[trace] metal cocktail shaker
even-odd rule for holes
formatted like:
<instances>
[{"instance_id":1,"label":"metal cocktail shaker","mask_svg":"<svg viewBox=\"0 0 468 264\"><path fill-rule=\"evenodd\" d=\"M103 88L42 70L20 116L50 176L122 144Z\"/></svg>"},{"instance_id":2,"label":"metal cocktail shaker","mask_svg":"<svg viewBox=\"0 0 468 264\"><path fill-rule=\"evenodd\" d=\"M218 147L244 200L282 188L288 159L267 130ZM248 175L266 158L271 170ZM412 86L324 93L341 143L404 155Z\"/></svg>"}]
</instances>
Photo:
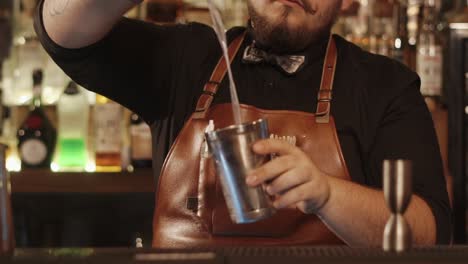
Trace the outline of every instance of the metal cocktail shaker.
<instances>
[{"instance_id":1,"label":"metal cocktail shaker","mask_svg":"<svg viewBox=\"0 0 468 264\"><path fill-rule=\"evenodd\" d=\"M269 138L268 125L266 120L260 118L260 120L239 125L235 125L225 128L204 133L211 153L213 154L216 164L217 173L221 181L223 192L230 214L231 219L236 223L249 223L264 219L274 214L276 210L272 205L270 198L261 186L253 188L246 184L246 176L251 170L260 166L268 160L268 155L259 155L253 152L252 146L257 140Z\"/></svg>"}]
</instances>

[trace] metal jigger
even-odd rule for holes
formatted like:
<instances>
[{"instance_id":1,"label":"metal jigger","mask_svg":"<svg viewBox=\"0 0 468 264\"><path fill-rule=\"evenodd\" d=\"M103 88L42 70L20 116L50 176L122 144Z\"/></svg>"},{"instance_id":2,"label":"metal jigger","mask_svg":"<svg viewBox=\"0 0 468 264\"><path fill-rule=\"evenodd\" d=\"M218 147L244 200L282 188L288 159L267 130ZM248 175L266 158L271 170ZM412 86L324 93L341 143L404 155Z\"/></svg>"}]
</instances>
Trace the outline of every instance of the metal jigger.
<instances>
[{"instance_id":1,"label":"metal jigger","mask_svg":"<svg viewBox=\"0 0 468 264\"><path fill-rule=\"evenodd\" d=\"M408 160L385 160L383 163L383 182L384 196L388 207L392 214L385 227L383 241L383 247L384 251L402 252L411 248L412 236L411 229L404 216L404 214L410 202L412 195L412 163Z\"/></svg>"}]
</instances>

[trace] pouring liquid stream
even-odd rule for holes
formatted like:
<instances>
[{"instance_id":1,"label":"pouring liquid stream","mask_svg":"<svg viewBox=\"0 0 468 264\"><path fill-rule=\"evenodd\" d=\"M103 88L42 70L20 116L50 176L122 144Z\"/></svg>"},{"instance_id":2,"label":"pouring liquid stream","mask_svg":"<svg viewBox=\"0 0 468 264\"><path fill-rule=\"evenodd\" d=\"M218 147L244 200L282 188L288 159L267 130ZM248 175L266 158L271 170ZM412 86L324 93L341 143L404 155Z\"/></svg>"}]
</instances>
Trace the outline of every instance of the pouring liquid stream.
<instances>
[{"instance_id":1,"label":"pouring liquid stream","mask_svg":"<svg viewBox=\"0 0 468 264\"><path fill-rule=\"evenodd\" d=\"M232 72L228 52L226 36L225 34L226 30L223 23L221 16L218 10L212 0L207 0L210 13L213 23L213 27L217 36L219 42L224 56L223 56L226 62L229 80L230 86L230 94L231 98L232 110L234 117L235 125L239 125L242 124L239 101L237 94L237 91Z\"/></svg>"}]
</instances>

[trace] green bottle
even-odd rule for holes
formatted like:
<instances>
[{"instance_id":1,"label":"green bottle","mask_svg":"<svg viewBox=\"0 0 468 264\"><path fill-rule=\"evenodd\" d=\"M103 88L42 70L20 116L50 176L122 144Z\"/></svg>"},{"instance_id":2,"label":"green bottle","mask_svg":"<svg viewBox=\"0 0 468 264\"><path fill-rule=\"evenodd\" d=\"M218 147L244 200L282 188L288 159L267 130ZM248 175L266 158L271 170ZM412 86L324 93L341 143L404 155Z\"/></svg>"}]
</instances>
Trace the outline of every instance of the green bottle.
<instances>
[{"instance_id":1,"label":"green bottle","mask_svg":"<svg viewBox=\"0 0 468 264\"><path fill-rule=\"evenodd\" d=\"M73 82L70 82L62 95L61 95L57 104L59 136L58 141L57 156L56 160L58 167L57 169L61 171L84 171L88 160L87 146L89 114L89 104L86 95L78 89L77 85Z\"/></svg>"}]
</instances>

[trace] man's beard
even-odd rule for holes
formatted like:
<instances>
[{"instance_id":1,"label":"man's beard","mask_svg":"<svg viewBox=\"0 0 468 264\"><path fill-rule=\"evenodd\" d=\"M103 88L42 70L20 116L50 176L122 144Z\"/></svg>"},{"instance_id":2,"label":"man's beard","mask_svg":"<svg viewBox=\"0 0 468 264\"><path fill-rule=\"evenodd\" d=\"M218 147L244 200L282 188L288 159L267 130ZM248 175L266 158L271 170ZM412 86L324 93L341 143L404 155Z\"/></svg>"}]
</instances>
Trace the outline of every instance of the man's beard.
<instances>
[{"instance_id":1,"label":"man's beard","mask_svg":"<svg viewBox=\"0 0 468 264\"><path fill-rule=\"evenodd\" d=\"M301 27L294 29L288 28L286 20L292 8L285 7L283 14L275 21L271 21L266 17L261 15L252 7L248 0L248 9L250 17L251 27L250 29L252 33L257 45L264 49L268 50L277 54L291 53L304 50L308 46L329 35L331 28L335 21L337 16L338 11L330 17L325 17L321 19L328 19L329 21L319 28L314 31L309 30L305 27Z\"/></svg>"}]
</instances>

